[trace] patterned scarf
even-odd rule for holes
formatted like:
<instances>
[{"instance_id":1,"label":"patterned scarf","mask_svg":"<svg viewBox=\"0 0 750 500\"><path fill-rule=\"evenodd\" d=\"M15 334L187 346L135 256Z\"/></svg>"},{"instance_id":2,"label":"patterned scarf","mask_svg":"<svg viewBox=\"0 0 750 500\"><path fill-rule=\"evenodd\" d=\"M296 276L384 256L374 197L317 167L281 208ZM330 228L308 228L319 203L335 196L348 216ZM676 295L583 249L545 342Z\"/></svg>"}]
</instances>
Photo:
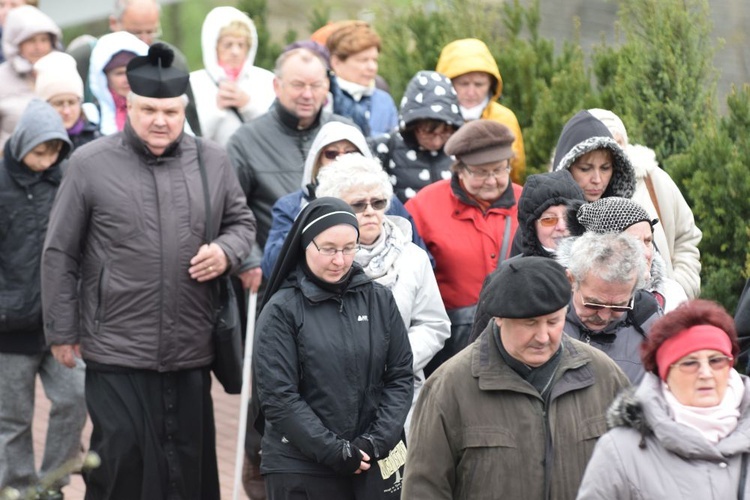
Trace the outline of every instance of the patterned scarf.
<instances>
[{"instance_id":1,"label":"patterned scarf","mask_svg":"<svg viewBox=\"0 0 750 500\"><path fill-rule=\"evenodd\" d=\"M367 276L390 289L395 285L398 277L398 268L396 262L408 240L401 230L391 221L386 216L383 220L383 229L377 240L370 245L361 245L355 256L355 261L363 267Z\"/></svg>"}]
</instances>

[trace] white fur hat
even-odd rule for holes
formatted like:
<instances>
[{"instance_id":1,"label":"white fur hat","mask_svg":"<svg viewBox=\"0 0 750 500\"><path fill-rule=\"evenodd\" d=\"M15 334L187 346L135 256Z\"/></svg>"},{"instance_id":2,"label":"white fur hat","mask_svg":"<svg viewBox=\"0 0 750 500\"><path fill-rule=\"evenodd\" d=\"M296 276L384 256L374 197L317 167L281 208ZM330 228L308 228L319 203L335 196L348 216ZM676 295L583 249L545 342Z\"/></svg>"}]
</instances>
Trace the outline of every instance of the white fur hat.
<instances>
[{"instance_id":1,"label":"white fur hat","mask_svg":"<svg viewBox=\"0 0 750 500\"><path fill-rule=\"evenodd\" d=\"M82 99L84 89L82 80L78 73L75 59L67 53L58 51L54 51L35 62L34 66L37 76L36 75L35 91L38 96L45 101L49 101L53 96L61 94L73 94Z\"/></svg>"}]
</instances>

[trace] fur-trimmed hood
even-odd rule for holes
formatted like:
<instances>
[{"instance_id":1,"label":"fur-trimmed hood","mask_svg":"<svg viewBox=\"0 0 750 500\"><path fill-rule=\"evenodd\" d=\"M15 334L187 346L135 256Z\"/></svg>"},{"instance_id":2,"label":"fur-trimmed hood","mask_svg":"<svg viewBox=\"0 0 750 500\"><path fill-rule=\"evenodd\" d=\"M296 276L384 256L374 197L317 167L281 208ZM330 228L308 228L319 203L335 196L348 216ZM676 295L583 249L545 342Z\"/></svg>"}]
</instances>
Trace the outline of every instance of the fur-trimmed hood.
<instances>
[{"instance_id":1,"label":"fur-trimmed hood","mask_svg":"<svg viewBox=\"0 0 750 500\"><path fill-rule=\"evenodd\" d=\"M218 82L226 78L226 74L223 68L219 65L217 55L217 47L221 30L232 22L239 22L246 26L250 34L250 46L241 73L247 74L253 66L257 51L258 41L257 30L252 20L244 13L233 7L227 6L221 6L215 8L208 13L202 25L201 38L202 56L205 70L214 82Z\"/></svg>"},{"instance_id":2,"label":"fur-trimmed hood","mask_svg":"<svg viewBox=\"0 0 750 500\"><path fill-rule=\"evenodd\" d=\"M610 131L603 123L585 110L578 113L569 120L564 127L557 144L553 164L553 171L569 170L575 161L585 154L598 149L609 149L613 157L613 175L602 197L613 196L619 196L630 199L635 191L636 183L635 171L628 157L612 137Z\"/></svg>"},{"instance_id":3,"label":"fur-trimmed hood","mask_svg":"<svg viewBox=\"0 0 750 500\"><path fill-rule=\"evenodd\" d=\"M631 144L626 146L625 151L634 170L636 180L640 180L643 179L655 169L660 168L657 160L655 151L645 146Z\"/></svg>"}]
</instances>

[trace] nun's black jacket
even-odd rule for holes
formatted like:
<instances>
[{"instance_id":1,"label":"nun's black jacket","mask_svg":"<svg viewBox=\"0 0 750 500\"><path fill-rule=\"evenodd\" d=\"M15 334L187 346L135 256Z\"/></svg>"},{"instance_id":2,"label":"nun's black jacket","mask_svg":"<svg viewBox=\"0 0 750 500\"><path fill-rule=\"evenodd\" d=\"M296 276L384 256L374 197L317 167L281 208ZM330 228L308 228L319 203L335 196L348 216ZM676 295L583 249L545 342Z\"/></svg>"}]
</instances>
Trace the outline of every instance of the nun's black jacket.
<instances>
[{"instance_id":1,"label":"nun's black jacket","mask_svg":"<svg viewBox=\"0 0 750 500\"><path fill-rule=\"evenodd\" d=\"M371 442L376 460L385 457L399 441L413 395L412 355L406 330L390 290L370 280L355 262L349 286L341 295L317 287L298 266L263 308L257 326L258 337L253 362L261 408L265 416L265 431L262 442L262 473L296 473L318 475L336 475L335 469L342 464L347 443L358 437Z\"/></svg>"}]
</instances>

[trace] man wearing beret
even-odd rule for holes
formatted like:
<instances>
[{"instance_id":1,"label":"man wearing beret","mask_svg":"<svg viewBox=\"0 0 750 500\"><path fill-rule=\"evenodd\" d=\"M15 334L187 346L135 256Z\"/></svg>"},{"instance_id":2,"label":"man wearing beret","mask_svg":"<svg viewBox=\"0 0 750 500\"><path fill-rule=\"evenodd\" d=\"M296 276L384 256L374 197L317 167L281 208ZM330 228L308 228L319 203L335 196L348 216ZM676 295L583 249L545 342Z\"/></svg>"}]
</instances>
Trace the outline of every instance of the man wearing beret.
<instances>
[{"instance_id":1,"label":"man wearing beret","mask_svg":"<svg viewBox=\"0 0 750 500\"><path fill-rule=\"evenodd\" d=\"M147 56L133 58L127 66L127 77L132 91L128 98L128 117L123 131L87 144L74 152L53 207L42 257L42 293L45 336L55 358L65 366L73 366L78 355L86 362L86 401L93 425L90 448L101 456L101 466L86 475L87 499L219 499L210 369L214 356L212 332L216 308L214 278L236 270L249 253L255 236L255 223L225 151L212 142L201 142L183 133L188 73L172 66L174 55L166 45L152 44ZM207 209L204 196L208 195L213 233L206 242ZM199 164L207 169L206 195Z\"/></svg>"},{"instance_id":2,"label":"man wearing beret","mask_svg":"<svg viewBox=\"0 0 750 500\"><path fill-rule=\"evenodd\" d=\"M403 498L418 499L450 499L499 498L537 500L574 498L597 439L606 432L605 412L617 393L629 384L628 379L612 360L599 351L562 334L566 312L571 296L571 287L564 269L551 258L526 257L505 262L490 284L493 319L477 340L438 369L425 383L414 411L405 472Z\"/></svg>"}]
</instances>

